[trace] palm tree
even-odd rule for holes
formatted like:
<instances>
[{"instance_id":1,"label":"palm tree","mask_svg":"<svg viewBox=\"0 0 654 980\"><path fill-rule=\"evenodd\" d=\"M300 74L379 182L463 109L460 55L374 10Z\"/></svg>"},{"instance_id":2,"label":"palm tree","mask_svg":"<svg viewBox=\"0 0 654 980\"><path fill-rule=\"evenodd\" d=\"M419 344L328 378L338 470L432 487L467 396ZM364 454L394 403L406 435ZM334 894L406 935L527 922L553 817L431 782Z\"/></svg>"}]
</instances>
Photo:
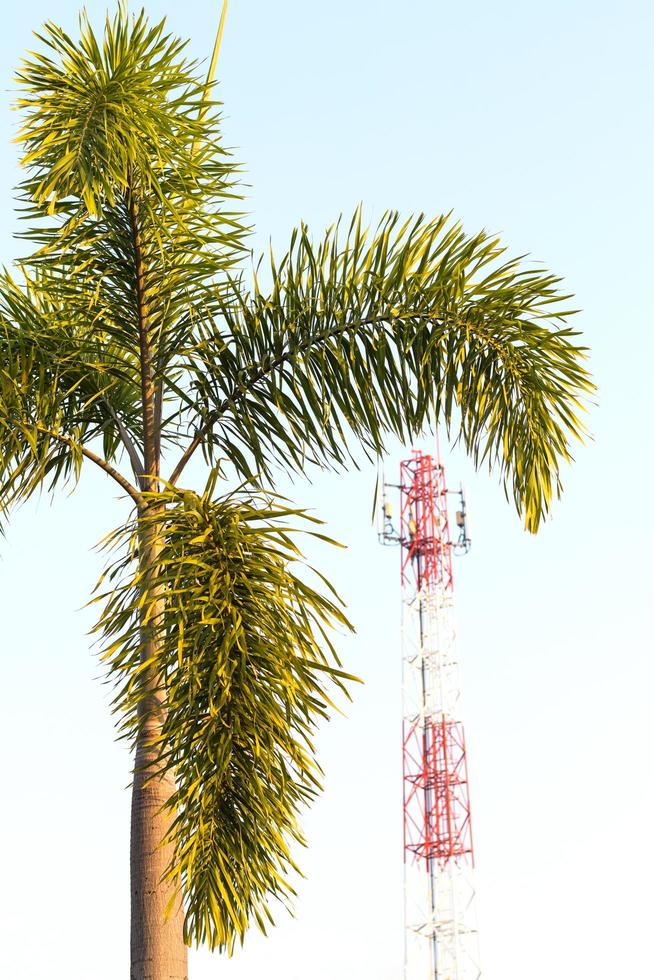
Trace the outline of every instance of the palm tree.
<instances>
[{"instance_id":1,"label":"palm tree","mask_svg":"<svg viewBox=\"0 0 654 980\"><path fill-rule=\"evenodd\" d=\"M320 787L312 740L315 723L329 711L331 688L347 684L330 639L332 625L348 626L337 594L304 566L296 529L318 533L305 514L274 494L278 473L344 467L359 454L380 456L389 434L407 441L439 421L464 444L476 463L495 467L530 531L535 531L560 487L559 467L583 432L577 409L592 388L556 277L506 258L498 241L482 233L470 237L447 217L408 219L389 212L374 231L366 230L359 212L315 241L303 225L293 232L286 254L248 273L247 229L238 208L238 168L221 143L217 102L180 40L121 6L99 36L83 15L77 41L49 22L39 37L43 47L20 67L24 180L19 194L35 251L0 282L0 504L5 512L41 488L76 483L84 466L97 466L120 487L127 504L125 524L107 539L112 553L100 593L99 635L115 691L121 731L134 745L131 870L133 980L186 978L188 943L230 950L253 920L265 929L272 897L289 902L292 842L302 840L297 815ZM181 484L188 462L199 452L206 461L207 485L194 490Z\"/></svg>"}]
</instances>

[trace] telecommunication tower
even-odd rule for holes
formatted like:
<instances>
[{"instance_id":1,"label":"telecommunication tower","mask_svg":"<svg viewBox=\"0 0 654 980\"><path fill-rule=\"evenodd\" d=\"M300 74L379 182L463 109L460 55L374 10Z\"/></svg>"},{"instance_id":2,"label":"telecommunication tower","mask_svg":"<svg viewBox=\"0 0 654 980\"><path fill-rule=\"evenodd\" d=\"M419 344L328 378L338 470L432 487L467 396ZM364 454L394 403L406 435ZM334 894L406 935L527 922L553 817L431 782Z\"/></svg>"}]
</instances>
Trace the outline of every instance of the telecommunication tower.
<instances>
[{"instance_id":1,"label":"telecommunication tower","mask_svg":"<svg viewBox=\"0 0 654 980\"><path fill-rule=\"evenodd\" d=\"M399 484L384 484L380 542L400 545L402 601L403 755L404 864L405 898L405 980L477 980L480 976L474 908L473 846L465 738L460 713L461 693L456 648L453 600L453 554L470 550L463 488L458 491L460 502L456 515L458 539L451 540L445 474L437 449L435 457L413 450L411 458L401 463ZM394 528L392 504L386 493L391 489L399 490L400 504L399 529Z\"/></svg>"}]
</instances>

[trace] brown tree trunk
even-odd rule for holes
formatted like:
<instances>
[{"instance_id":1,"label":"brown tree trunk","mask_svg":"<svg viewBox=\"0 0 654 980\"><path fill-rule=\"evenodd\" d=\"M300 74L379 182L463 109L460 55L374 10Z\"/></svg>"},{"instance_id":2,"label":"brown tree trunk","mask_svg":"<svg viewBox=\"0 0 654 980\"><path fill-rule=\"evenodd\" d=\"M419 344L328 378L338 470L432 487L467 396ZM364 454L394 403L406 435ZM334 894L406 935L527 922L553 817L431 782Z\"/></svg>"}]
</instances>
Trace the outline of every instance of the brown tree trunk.
<instances>
[{"instance_id":1,"label":"brown tree trunk","mask_svg":"<svg viewBox=\"0 0 654 980\"><path fill-rule=\"evenodd\" d=\"M170 817L161 810L174 788L169 778L156 777L148 779L148 769L135 773L132 800L130 861L131 881L131 967L130 980L188 980L187 949L182 936L183 915L179 895L175 896L170 884L162 881L162 876L170 860L170 846L162 846L162 841L169 825ZM140 745L136 757L137 767L148 751ZM174 896L174 906L166 918L166 908Z\"/></svg>"},{"instance_id":2,"label":"brown tree trunk","mask_svg":"<svg viewBox=\"0 0 654 980\"><path fill-rule=\"evenodd\" d=\"M141 703L141 728L136 750L132 800L130 861L131 883L131 967L130 980L188 980L187 948L183 940L183 913L180 895L170 883L162 879L171 858L171 846L162 842L170 825L171 815L162 808L174 792L174 783L171 776L158 773L155 744L161 728L163 711L156 689L156 676L152 675L144 681L151 692ZM144 588L155 603L152 619L142 625L144 645L143 658L148 661L155 653L157 615L161 613L161 604L148 586L147 569L156 570L160 546L155 525L142 534L139 559L146 572Z\"/></svg>"}]
</instances>

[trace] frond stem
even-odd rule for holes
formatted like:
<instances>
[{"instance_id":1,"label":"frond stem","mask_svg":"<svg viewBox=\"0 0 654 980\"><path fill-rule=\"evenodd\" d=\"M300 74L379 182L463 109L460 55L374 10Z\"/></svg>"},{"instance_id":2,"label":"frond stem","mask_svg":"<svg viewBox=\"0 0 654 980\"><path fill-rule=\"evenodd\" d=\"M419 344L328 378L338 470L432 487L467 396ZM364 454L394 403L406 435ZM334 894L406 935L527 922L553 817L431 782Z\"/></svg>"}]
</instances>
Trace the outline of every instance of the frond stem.
<instances>
[{"instance_id":1,"label":"frond stem","mask_svg":"<svg viewBox=\"0 0 654 980\"><path fill-rule=\"evenodd\" d=\"M139 452L126 427L108 400L104 397L102 400L117 427L121 441L127 452L135 476L137 481L144 472L144 464Z\"/></svg>"},{"instance_id":2,"label":"frond stem","mask_svg":"<svg viewBox=\"0 0 654 980\"><path fill-rule=\"evenodd\" d=\"M45 435L68 446L72 449L79 451L82 455L92 461L116 482L129 494L139 508L144 506L145 500L134 486L118 471L105 460L86 447L76 442L69 437L37 424L36 429Z\"/></svg>"},{"instance_id":3,"label":"frond stem","mask_svg":"<svg viewBox=\"0 0 654 980\"><path fill-rule=\"evenodd\" d=\"M183 454L168 481L170 485L175 485L185 467L196 450L213 427L230 405L235 404L248 394L258 382L298 354L303 353L316 343L330 339L349 330L356 330L362 327L375 325L393 319L414 317L418 314L403 314L399 316L387 313L373 317L369 317L327 330L309 339L291 350L285 351L267 365L254 373L245 384L237 385L214 411L210 412L203 425L199 428L191 442Z\"/></svg>"}]
</instances>

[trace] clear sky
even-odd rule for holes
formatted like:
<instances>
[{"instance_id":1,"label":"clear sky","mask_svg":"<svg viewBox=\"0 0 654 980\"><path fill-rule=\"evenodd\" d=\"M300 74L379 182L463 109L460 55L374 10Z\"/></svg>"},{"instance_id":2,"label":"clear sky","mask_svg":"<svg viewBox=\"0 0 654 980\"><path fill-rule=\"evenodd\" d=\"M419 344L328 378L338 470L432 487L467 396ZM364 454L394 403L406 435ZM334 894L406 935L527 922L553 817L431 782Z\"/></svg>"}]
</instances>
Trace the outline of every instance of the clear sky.
<instances>
[{"instance_id":1,"label":"clear sky","mask_svg":"<svg viewBox=\"0 0 654 980\"><path fill-rule=\"evenodd\" d=\"M576 318L589 343L601 395L590 419L595 439L565 476L566 494L537 539L527 537L492 477L474 473L458 452L445 455L451 481L469 483L474 550L455 567L477 861L480 935L485 980L651 978L651 901L653 870L651 559L653 541L651 432L652 316L652 39L654 8L647 0L577 0L469 2L342 0L231 0L220 65L226 138L246 165L258 247L284 242L292 225L303 218L318 231L361 201L373 220L387 207L433 214L453 209L471 232L481 227L500 233L513 254L528 252L564 277L583 312ZM82 608L102 565L91 547L125 512L104 479L89 472L76 495L23 507L0 543L1 674L0 699L2 888L0 892L0 976L17 980L115 980L128 970L128 755L113 740L107 697L86 637L94 612ZM278 927L266 941L253 932L233 961L193 953L191 980L397 980L401 976L402 910L398 555L379 548L369 520L375 474L366 468L358 474L297 482L290 492L298 502L313 507L350 550L316 557L347 598L359 635L340 644L347 667L367 680L350 707L319 738L327 791L305 820L311 847L299 857L305 871L294 921L280 911ZM11 74L33 31L48 16L74 29L75 1L27 0L5 15L0 40L0 250L5 263L15 254L11 189L17 180ZM151 16L169 13L173 30L192 36L192 51L208 56L217 22L218 1L150 2ZM97 19L106 4L91 0L88 11ZM403 457L398 446L388 471Z\"/></svg>"}]
</instances>

